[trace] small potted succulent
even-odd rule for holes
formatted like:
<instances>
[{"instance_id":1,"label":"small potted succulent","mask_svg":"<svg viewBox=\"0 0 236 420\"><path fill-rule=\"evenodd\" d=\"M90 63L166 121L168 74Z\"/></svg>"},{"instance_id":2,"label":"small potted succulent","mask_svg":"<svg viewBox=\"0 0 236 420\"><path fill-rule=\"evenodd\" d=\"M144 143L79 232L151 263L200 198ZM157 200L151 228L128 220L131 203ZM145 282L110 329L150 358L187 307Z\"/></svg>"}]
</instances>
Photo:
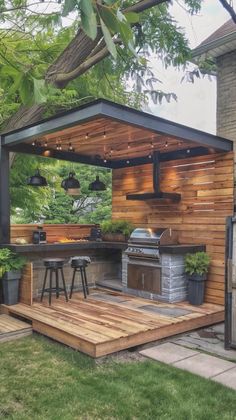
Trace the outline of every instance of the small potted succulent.
<instances>
[{"instance_id":1,"label":"small potted succulent","mask_svg":"<svg viewBox=\"0 0 236 420\"><path fill-rule=\"evenodd\" d=\"M105 221L101 224L102 236L102 237L104 241L115 242L126 242L134 228L133 224L125 220L107 220L109 221Z\"/></svg>"},{"instance_id":2,"label":"small potted succulent","mask_svg":"<svg viewBox=\"0 0 236 420\"><path fill-rule=\"evenodd\" d=\"M21 271L24 266L26 262L25 258L18 255L13 252L7 248L2 248L0 251L0 277L2 280L3 302L7 305L13 305L18 303L19 295L19 281L21 277Z\"/></svg>"},{"instance_id":3,"label":"small potted succulent","mask_svg":"<svg viewBox=\"0 0 236 420\"><path fill-rule=\"evenodd\" d=\"M210 258L207 253L202 251L203 252L197 252L193 254L187 254L185 258L185 271L188 275L188 295L189 303L195 305L201 305L204 301L205 286L205 282L207 278L207 274L209 267L210 262Z\"/></svg>"}]
</instances>

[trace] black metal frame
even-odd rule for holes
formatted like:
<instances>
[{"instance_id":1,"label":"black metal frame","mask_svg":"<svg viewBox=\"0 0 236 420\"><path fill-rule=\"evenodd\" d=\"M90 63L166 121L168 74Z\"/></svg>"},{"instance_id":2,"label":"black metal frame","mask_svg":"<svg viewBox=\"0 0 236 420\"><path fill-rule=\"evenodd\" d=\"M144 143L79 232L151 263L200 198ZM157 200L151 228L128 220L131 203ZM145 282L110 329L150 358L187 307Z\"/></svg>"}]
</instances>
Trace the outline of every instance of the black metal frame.
<instances>
[{"instance_id":1,"label":"black metal frame","mask_svg":"<svg viewBox=\"0 0 236 420\"><path fill-rule=\"evenodd\" d=\"M167 136L189 141L195 142L204 146L220 151L225 152L233 150L233 142L227 139L217 136L179 124L167 120L156 116L121 105L102 99L100 99L64 113L20 129L2 134L3 144L7 146L12 146L30 140L36 139L41 136L86 122L95 119L104 117L130 125L149 130L154 133L163 134Z\"/></svg>"},{"instance_id":2,"label":"black metal frame","mask_svg":"<svg viewBox=\"0 0 236 420\"><path fill-rule=\"evenodd\" d=\"M10 199L9 176L9 151L0 144L0 244L6 244L10 242Z\"/></svg>"},{"instance_id":3,"label":"black metal frame","mask_svg":"<svg viewBox=\"0 0 236 420\"><path fill-rule=\"evenodd\" d=\"M225 255L225 349L235 348L236 350L236 345L232 341L232 280L233 272L232 268L233 248L233 226L236 221L235 217L227 217L226 228L226 232Z\"/></svg>"}]
</instances>

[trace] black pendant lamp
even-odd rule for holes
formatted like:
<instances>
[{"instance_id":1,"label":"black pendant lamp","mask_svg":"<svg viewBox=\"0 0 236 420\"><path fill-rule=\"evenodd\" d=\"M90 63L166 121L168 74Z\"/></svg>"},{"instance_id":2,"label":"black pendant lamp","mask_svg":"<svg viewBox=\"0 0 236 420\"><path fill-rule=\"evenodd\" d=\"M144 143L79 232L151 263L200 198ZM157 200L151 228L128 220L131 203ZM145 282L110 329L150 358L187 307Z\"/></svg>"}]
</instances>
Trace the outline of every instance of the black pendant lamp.
<instances>
[{"instance_id":1,"label":"black pendant lamp","mask_svg":"<svg viewBox=\"0 0 236 420\"><path fill-rule=\"evenodd\" d=\"M106 190L106 188L105 184L101 181L100 180L98 175L97 174L96 179L94 182L90 183L89 188L90 191L102 191Z\"/></svg>"},{"instance_id":2,"label":"black pendant lamp","mask_svg":"<svg viewBox=\"0 0 236 420\"><path fill-rule=\"evenodd\" d=\"M43 187L48 185L45 177L41 176L39 169L37 169L34 175L27 179L27 185L35 187Z\"/></svg>"},{"instance_id":3,"label":"black pendant lamp","mask_svg":"<svg viewBox=\"0 0 236 420\"><path fill-rule=\"evenodd\" d=\"M61 184L61 187L64 188L64 189L68 195L79 195L80 193L80 182L75 178L75 174L74 172L70 172L68 178L64 179Z\"/></svg>"}]
</instances>

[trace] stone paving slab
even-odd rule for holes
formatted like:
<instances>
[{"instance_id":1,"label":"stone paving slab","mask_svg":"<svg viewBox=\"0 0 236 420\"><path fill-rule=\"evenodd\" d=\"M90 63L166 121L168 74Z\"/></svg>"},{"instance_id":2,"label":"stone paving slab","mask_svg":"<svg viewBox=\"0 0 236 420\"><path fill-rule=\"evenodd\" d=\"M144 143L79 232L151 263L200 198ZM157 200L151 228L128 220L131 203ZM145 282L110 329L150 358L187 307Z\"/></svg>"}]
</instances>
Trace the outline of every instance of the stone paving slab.
<instances>
[{"instance_id":1,"label":"stone paving slab","mask_svg":"<svg viewBox=\"0 0 236 420\"><path fill-rule=\"evenodd\" d=\"M204 354L199 352L198 354L190 358L184 359L184 360L173 363L173 366L183 369L206 378L210 378L226 371L230 369L235 368L235 364L231 362L209 355Z\"/></svg>"},{"instance_id":2,"label":"stone paving slab","mask_svg":"<svg viewBox=\"0 0 236 420\"><path fill-rule=\"evenodd\" d=\"M145 356L161 362L169 364L173 364L175 362L194 356L198 354L197 352L178 345L168 342L161 344L144 350L140 351L141 354Z\"/></svg>"},{"instance_id":3,"label":"stone paving slab","mask_svg":"<svg viewBox=\"0 0 236 420\"><path fill-rule=\"evenodd\" d=\"M220 374L212 378L213 380L218 382L235 390L236 390L236 365L235 368L231 369Z\"/></svg>"},{"instance_id":4,"label":"stone paving slab","mask_svg":"<svg viewBox=\"0 0 236 420\"><path fill-rule=\"evenodd\" d=\"M188 348L207 352L217 356L217 355L226 359L231 359L231 360L236 362L236 351L232 349L230 350L225 350L224 347L224 342L219 340L218 341L217 343L209 343L211 342L204 340L206 339L198 339L194 337L193 338L191 334L189 335L184 335L179 338L178 338L171 340L171 342L180 345L184 346Z\"/></svg>"}]
</instances>

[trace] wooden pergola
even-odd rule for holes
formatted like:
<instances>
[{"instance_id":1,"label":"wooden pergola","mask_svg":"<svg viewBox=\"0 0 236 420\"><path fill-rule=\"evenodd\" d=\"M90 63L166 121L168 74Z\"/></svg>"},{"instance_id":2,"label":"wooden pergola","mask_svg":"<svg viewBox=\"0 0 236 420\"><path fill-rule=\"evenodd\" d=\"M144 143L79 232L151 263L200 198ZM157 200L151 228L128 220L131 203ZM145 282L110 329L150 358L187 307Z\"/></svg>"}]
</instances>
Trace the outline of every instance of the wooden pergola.
<instances>
[{"instance_id":1,"label":"wooden pergola","mask_svg":"<svg viewBox=\"0 0 236 420\"><path fill-rule=\"evenodd\" d=\"M10 242L10 204L9 181L9 152L21 153L53 158L114 169L124 168L153 163L157 170L160 162L189 158L211 154L228 152L233 150L233 142L229 140L175 123L144 112L138 111L103 99L89 103L78 108L20 129L2 134L0 152L0 244L6 244ZM158 175L154 170L153 176L154 192L162 194L158 189ZM172 198L177 201L179 197L172 194ZM136 195L127 199L140 199ZM171 198L167 196L162 198Z\"/></svg>"}]
</instances>

